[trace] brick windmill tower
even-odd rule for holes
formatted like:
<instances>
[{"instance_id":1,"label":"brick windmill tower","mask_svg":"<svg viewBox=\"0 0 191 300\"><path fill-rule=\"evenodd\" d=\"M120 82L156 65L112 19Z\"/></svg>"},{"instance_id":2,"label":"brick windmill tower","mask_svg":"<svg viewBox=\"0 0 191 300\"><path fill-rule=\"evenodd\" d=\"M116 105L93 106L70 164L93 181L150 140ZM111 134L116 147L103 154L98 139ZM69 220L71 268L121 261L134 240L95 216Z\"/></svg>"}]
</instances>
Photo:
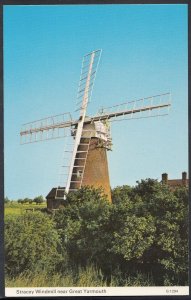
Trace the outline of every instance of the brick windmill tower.
<instances>
[{"instance_id":1,"label":"brick windmill tower","mask_svg":"<svg viewBox=\"0 0 191 300\"><path fill-rule=\"evenodd\" d=\"M111 149L112 143L110 131L110 122L124 119L143 118L157 116L166 115L167 111L170 106L170 93L162 94L127 102L110 107L101 109L96 115L89 117L86 114L87 106L90 100L93 86L101 54L101 50L97 50L88 54L83 57L77 100L77 109L80 113L78 120L73 120L70 113L66 113L32 122L23 125L20 134L22 144L64 137L68 138L69 142L65 144L62 169L60 176L60 184L51 190L47 197L47 205L49 209L58 208L66 197L67 193L75 191L84 186L102 187L110 202L111 198L109 175L107 157L107 151Z\"/></svg>"}]
</instances>

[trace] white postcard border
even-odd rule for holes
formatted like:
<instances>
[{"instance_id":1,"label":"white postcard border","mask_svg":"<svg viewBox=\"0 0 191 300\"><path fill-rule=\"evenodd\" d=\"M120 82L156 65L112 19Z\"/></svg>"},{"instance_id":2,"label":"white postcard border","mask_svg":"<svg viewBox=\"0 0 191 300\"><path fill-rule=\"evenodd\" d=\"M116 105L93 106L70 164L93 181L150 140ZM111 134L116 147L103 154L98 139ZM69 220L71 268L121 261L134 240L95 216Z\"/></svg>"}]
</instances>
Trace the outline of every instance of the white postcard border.
<instances>
[{"instance_id":1,"label":"white postcard border","mask_svg":"<svg viewBox=\"0 0 191 300\"><path fill-rule=\"evenodd\" d=\"M51 288L47 287L25 288L21 287L13 288L5 288L5 297L42 297L47 296L45 297L66 296L164 296L162 295L169 296L175 296L189 295L189 286L165 286L161 287L53 287Z\"/></svg>"}]
</instances>

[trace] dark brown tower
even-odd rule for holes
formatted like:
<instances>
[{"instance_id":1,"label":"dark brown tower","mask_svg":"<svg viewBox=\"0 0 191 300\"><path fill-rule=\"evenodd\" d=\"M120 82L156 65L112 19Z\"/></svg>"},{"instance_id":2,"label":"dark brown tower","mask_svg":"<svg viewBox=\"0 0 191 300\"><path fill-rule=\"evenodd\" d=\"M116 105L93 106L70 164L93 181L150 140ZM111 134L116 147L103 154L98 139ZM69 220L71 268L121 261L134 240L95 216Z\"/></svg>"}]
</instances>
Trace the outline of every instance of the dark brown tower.
<instances>
[{"instance_id":1,"label":"dark brown tower","mask_svg":"<svg viewBox=\"0 0 191 300\"><path fill-rule=\"evenodd\" d=\"M107 151L109 148L108 139L104 140L101 132L97 132L95 128L95 124L90 124L88 125L84 125L84 132L79 144L78 149L76 154L72 177L70 186L70 190L74 190L79 188L82 186L92 186L96 188L102 187L110 202L111 202L111 191L110 186L108 166L107 157ZM112 142L109 140L110 144Z\"/></svg>"},{"instance_id":2,"label":"dark brown tower","mask_svg":"<svg viewBox=\"0 0 191 300\"><path fill-rule=\"evenodd\" d=\"M100 140L96 138L92 138L90 144L90 146L87 159L86 164L83 181L82 182L82 186L88 185L92 185L96 188L102 187L110 202L111 202L111 192L110 185L108 168L107 155L107 150L104 146L100 145Z\"/></svg>"},{"instance_id":3,"label":"dark brown tower","mask_svg":"<svg viewBox=\"0 0 191 300\"><path fill-rule=\"evenodd\" d=\"M107 124L99 121L88 124L84 124L83 128L83 132L77 150L75 157L70 184L69 191L73 191L77 190L83 186L92 186L95 188L102 188L104 193L107 197L109 202L111 202L111 191L110 186L108 166L107 157L107 150L111 150L111 140L110 135L109 128ZM56 209L60 207L64 198L64 193L65 187L53 188L47 196L47 207L50 209Z\"/></svg>"}]
</instances>

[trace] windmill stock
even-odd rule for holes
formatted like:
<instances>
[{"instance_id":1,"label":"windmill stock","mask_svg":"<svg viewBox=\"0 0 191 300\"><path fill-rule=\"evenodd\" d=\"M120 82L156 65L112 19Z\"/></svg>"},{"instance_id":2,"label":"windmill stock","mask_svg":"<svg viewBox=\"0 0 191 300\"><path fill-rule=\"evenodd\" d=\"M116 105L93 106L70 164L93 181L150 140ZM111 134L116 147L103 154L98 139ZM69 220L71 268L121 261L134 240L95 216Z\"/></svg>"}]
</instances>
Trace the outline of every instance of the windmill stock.
<instances>
[{"instance_id":1,"label":"windmill stock","mask_svg":"<svg viewBox=\"0 0 191 300\"><path fill-rule=\"evenodd\" d=\"M49 209L54 209L59 207L69 192L75 191L84 186L102 187L110 202L111 196L107 156L107 151L111 150L112 142L110 130L110 124L115 121L136 119L154 117L167 115L171 104L171 93L166 93L149 97L126 102L99 110L94 116L87 116L86 112L88 104L90 101L97 70L101 54L101 50L95 50L83 57L81 72L77 96L76 111L79 111L80 115L78 119L74 120L69 112L34 121L23 125L20 132L21 144L37 142L52 139L62 138L64 137L69 139L69 143L65 143L65 149L63 159L63 163L61 167L60 180L58 187L52 189L47 197L47 205Z\"/></svg>"}]
</instances>

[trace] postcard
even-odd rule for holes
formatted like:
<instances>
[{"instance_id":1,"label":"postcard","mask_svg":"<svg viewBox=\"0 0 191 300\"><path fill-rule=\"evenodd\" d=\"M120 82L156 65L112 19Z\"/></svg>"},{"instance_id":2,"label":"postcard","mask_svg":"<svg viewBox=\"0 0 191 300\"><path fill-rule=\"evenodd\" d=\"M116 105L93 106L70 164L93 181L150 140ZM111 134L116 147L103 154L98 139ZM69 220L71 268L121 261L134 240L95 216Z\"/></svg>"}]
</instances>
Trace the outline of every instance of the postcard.
<instances>
[{"instance_id":1,"label":"postcard","mask_svg":"<svg viewBox=\"0 0 191 300\"><path fill-rule=\"evenodd\" d=\"M109 4L40 4L29 5L20 3L9 5L3 4L4 123L4 213L5 297L100 296L180 296L189 295L188 231L189 211L188 136L188 4Z\"/></svg>"}]
</instances>

